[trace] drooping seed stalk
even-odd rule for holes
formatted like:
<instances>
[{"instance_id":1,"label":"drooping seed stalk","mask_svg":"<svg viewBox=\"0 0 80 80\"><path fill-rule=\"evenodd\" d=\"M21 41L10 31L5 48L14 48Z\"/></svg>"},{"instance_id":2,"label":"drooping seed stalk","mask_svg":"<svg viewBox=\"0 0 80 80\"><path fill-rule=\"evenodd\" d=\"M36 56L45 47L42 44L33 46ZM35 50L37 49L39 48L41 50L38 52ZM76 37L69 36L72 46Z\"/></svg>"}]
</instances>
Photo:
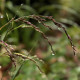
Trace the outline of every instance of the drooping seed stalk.
<instances>
[{"instance_id":1,"label":"drooping seed stalk","mask_svg":"<svg viewBox=\"0 0 80 80\"><path fill-rule=\"evenodd\" d=\"M0 43L2 43L3 44L3 46L7 52L8 54L7 54L10 58L16 68L16 62L13 55L12 55L12 51L11 50L13 50L13 48L3 41L0 41ZM9 47L10 49L8 49ZM10 50L10 49L12 49Z\"/></svg>"},{"instance_id":2,"label":"drooping seed stalk","mask_svg":"<svg viewBox=\"0 0 80 80\"><path fill-rule=\"evenodd\" d=\"M74 55L76 55L76 50L74 45L70 36L67 32L65 28L63 27L61 23L55 21L55 18L54 20L52 16L40 16L46 18L52 21L53 21L54 24L60 28L62 28L66 35L70 43L73 50Z\"/></svg>"},{"instance_id":3,"label":"drooping seed stalk","mask_svg":"<svg viewBox=\"0 0 80 80\"><path fill-rule=\"evenodd\" d=\"M40 23L45 27L46 27L52 31L54 30L52 29L51 26L45 24L45 23L43 22L47 20L43 19L39 16L32 15L32 18L36 20Z\"/></svg>"},{"instance_id":4,"label":"drooping seed stalk","mask_svg":"<svg viewBox=\"0 0 80 80\"><path fill-rule=\"evenodd\" d=\"M27 20L20 19L20 21L22 21L27 24L32 26L34 29L40 33L41 33L45 40L46 39L47 40L51 48L52 53L55 54L55 52L52 47L52 45L44 33L37 27L35 27L37 26L33 24L29 21L25 21Z\"/></svg>"}]
</instances>

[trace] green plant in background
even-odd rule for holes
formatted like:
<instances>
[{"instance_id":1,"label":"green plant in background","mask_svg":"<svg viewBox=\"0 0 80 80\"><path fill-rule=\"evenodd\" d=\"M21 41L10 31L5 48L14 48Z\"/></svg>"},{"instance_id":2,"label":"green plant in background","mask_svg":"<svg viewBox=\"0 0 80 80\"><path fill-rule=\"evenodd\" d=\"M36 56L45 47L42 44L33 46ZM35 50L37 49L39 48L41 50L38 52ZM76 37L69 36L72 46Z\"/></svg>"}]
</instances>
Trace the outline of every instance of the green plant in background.
<instances>
[{"instance_id":1,"label":"green plant in background","mask_svg":"<svg viewBox=\"0 0 80 80\"><path fill-rule=\"evenodd\" d=\"M51 79L58 80L79 80L80 71L79 62L80 55L74 57L72 52L72 48L75 53L74 45L70 39L72 39L66 34L71 43L72 47L73 48L70 47L69 42L66 38L65 34L62 34L62 30L66 32L65 29L65 27L69 27L71 28L67 28L68 33L72 38L73 41L77 47L76 47L79 53L79 33L80 35L79 26L79 8L77 4L79 4L79 0L76 0L76 4L74 0L58 0L54 1L50 0L37 0L39 1L33 0L35 1L28 0L20 1L16 0L12 0L13 1L7 0L1 0L1 4L0 7L2 5L0 13L4 17L0 18L0 25L3 28L0 30L1 40L1 45L2 45L0 49L1 56L0 61L0 65L2 65L3 72L5 75L9 74L11 78L11 79L20 80L26 80L24 79L31 80L53 80ZM39 46L39 49L41 45L44 46L47 44L44 40L41 39L41 34L48 42L52 42L54 44L50 44L50 48L47 48L47 50L45 52L42 48L41 51L43 52L37 55L42 55L42 61L39 59L35 58L35 56L30 56L29 54L33 55L37 53L34 51L36 51ZM56 54L55 56L50 55L52 47L53 47ZM5 73L5 68L7 65L10 66L7 70L9 70L9 73ZM51 15L56 19L55 22L54 18L52 23L49 19L53 18L51 16L46 16L47 15ZM6 47L9 51L10 55L8 54L7 53L4 47ZM12 68L12 64L16 64L16 68L15 71L13 66ZM61 38L54 37L57 33L60 37ZM45 71L45 75L44 73L40 74L41 71ZM45 15L45 16L38 16L38 14ZM40 72L37 68L37 67L41 69ZM61 24L56 21L63 23L65 24L62 24ZM75 8L74 6L74 2L76 6ZM4 25L6 22L8 25ZM48 28L44 28L45 25ZM46 35L46 36L42 33L44 32ZM39 41L41 44L38 45ZM11 18L15 16L17 17L13 18ZM46 63L42 64L44 60L44 62ZM8 21L10 21L9 24L8 23ZM8 55L8 57L6 56L4 55ZM62 25L62 28L60 28L61 26ZM49 38L45 37L48 36ZM17 3L16 1L17 1L19 2ZM40 30L38 29L39 27L40 29ZM36 15L31 15L34 14ZM50 29L51 31L48 30ZM60 30L61 32L58 31ZM19 45L21 46L16 46ZM5 9L4 7L5 5ZM30 53L29 51L30 49ZM34 73L35 71L35 75Z\"/></svg>"}]
</instances>

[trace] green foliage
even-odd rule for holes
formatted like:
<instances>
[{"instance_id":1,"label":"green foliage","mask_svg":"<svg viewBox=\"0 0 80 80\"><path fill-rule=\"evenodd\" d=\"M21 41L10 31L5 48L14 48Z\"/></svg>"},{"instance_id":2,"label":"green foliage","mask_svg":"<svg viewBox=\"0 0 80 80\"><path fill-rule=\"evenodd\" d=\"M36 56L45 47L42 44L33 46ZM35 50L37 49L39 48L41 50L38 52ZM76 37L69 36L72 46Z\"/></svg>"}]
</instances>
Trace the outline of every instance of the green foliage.
<instances>
[{"instance_id":1,"label":"green foliage","mask_svg":"<svg viewBox=\"0 0 80 80\"><path fill-rule=\"evenodd\" d=\"M0 0L1 1L0 4L0 40L4 41L6 42L0 43L0 67L2 67L3 71L2 73L4 78L8 71L9 73L10 80L53 80L80 80L80 69L79 65L80 65L79 61L80 57L80 54L77 54L78 53L80 52L79 50L80 46L80 30L79 25L80 17L79 4L80 0L38 0L39 1L35 0L31 1L32 0L22 0L24 1L19 0ZM43 19L44 24L38 20L36 22L36 18L37 19L35 15L38 15L38 14L47 16L49 15L53 16L56 20L64 24L61 24L61 25L65 27L72 39L74 44L76 45L76 48L77 52L75 58L73 55L73 51L69 43L69 38L67 39L68 36L65 35L64 30L56 26L60 24L59 23L55 22L54 23L47 19L46 23ZM48 40L52 43L52 47L56 53L55 55L52 54L51 49L51 48L46 41L42 38L41 33L44 34L42 33L43 31L46 35L46 38L48 35ZM24 20L18 22L11 18L15 18L16 19L25 17L26 20L31 22L32 23L31 25L27 24L25 24ZM5 50L6 45L3 44L8 43L7 45L7 49L8 49L12 52L11 55L7 54ZM4 72L4 68L5 68L11 63L13 64ZM40 30L34 28L32 24L35 24L35 28L37 25L39 29L40 27ZM49 31L48 26L51 26L53 32ZM32 17L30 16L34 14L36 14L33 16L35 16L34 19L30 18L27 16ZM9 24L5 26L5 27L3 25L8 22ZM44 28L44 25L48 25L47 28ZM41 71L44 71L44 73L41 73ZM12 20L10 23L10 18ZM5 28L1 28L1 26L2 26ZM37 55L37 57L34 56ZM57 25L54 24L56 23ZM38 58L40 57L41 59ZM13 66L15 65L16 67ZM40 71L39 69L40 67Z\"/></svg>"}]
</instances>

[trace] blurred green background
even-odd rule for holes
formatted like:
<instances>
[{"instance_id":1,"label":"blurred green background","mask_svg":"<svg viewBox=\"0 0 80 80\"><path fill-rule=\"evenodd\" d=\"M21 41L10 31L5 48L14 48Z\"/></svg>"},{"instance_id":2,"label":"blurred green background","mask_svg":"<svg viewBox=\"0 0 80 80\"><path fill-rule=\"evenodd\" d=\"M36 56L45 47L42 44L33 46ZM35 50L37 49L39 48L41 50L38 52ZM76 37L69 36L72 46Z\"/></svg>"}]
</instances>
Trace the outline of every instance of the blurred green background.
<instances>
[{"instance_id":1,"label":"blurred green background","mask_svg":"<svg viewBox=\"0 0 80 80\"><path fill-rule=\"evenodd\" d=\"M73 52L71 47L69 41L64 33L64 31L60 29L56 26L50 21L47 21L46 24L52 26L52 28L55 30L52 32L48 29L44 27L39 23L38 23L34 20L32 20L32 23L36 25L45 33L49 40L51 42L56 53L55 55L52 55L50 48L50 47L47 42L41 35L40 33L31 28L19 28L13 31L8 35L7 36L7 32L9 31L9 29L16 27L20 25L20 23L14 23L14 22L8 25L1 30L0 31L1 40L3 40L14 47L16 52L18 52L23 53L27 55L29 52L29 55L36 60L41 68L45 73L45 75L41 73L39 71L34 63L30 61L25 61L23 65L21 66L21 59L17 59L17 68L11 66L11 62L9 58L10 57L2 56L2 53L6 52L5 51L5 50L1 45L0 48L0 65L2 69L0 71L0 76L4 77L3 78L3 80L12 80L12 78L16 73L19 68L20 67L21 67L16 77L15 80L80 80L80 53L79 55L80 47L80 0L0 0L0 27L2 26L9 21L12 17L16 16L16 18L18 18L24 16L32 15L32 14L49 16L53 16L53 17L56 21L61 22L66 29L68 33L71 37L76 47L76 56L73 55ZM38 59L33 57L36 55L38 58ZM40 61L42 60L43 62Z\"/></svg>"}]
</instances>

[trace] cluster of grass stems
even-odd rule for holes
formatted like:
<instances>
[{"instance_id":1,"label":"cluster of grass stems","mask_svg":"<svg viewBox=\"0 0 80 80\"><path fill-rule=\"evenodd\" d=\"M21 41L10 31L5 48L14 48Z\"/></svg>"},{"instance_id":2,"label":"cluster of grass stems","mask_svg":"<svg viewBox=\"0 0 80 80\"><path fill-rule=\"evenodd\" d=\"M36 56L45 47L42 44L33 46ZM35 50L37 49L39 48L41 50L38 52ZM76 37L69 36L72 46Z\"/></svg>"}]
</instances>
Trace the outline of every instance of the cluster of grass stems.
<instances>
[{"instance_id":1,"label":"cluster of grass stems","mask_svg":"<svg viewBox=\"0 0 80 80\"><path fill-rule=\"evenodd\" d=\"M76 55L75 52L75 50L76 52L75 47L70 36L69 35L66 30L65 27L62 26L62 24L56 21L55 20L52 16L48 16L36 15L30 15L28 16L24 16L16 19L15 17L11 19L11 20L1 27L0 26L0 30L1 30L6 26L12 22L15 22L24 23L28 25L32 26L32 28L34 28L37 32L41 33L44 39L47 40L47 41L49 44L51 48L52 53L55 54L56 54L56 53L52 47L52 45L46 36L43 32L44 31L41 31L39 27L36 26L36 25L29 21L30 18L37 21L37 22L41 24L45 27L52 31L54 30L51 28L51 26L45 24L45 23L47 20L47 19L51 21L59 28L63 29L63 30L65 33L67 37L70 42L71 46L73 50L74 55ZM14 65L16 66L16 62L15 59L16 57L20 57L25 60L28 59L36 64L36 65L40 71L40 72L44 73L43 72L40 68L36 61L33 59L27 56L22 54L12 52L14 51L13 47L8 44L4 41L0 40L0 45L1 45L6 49L6 53L5 54L9 56ZM14 30L13 28L11 31Z\"/></svg>"}]
</instances>

